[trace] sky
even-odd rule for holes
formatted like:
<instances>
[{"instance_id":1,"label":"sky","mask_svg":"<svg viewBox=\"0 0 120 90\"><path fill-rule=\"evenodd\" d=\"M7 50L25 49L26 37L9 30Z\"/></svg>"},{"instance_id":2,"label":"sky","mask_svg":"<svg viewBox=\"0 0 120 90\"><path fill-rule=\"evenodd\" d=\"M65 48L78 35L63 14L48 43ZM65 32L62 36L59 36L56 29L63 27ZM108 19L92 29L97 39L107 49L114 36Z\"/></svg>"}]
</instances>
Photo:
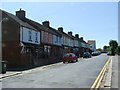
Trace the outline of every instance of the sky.
<instances>
[{"instance_id":1,"label":"sky","mask_svg":"<svg viewBox=\"0 0 120 90\"><path fill-rule=\"evenodd\" d=\"M21 8L26 11L26 17L33 20L38 22L42 24L43 21L50 21L50 26L56 29L59 27L63 27L64 31L65 32L72 31L73 33L73 35L78 34L81 38L82 36L87 43L87 40L96 40L96 47L99 48L103 48L104 45L109 45L109 41L112 40L118 40L118 3L116 2L2 2L1 9L5 10L6 11L15 15L15 11L19 10Z\"/></svg>"}]
</instances>

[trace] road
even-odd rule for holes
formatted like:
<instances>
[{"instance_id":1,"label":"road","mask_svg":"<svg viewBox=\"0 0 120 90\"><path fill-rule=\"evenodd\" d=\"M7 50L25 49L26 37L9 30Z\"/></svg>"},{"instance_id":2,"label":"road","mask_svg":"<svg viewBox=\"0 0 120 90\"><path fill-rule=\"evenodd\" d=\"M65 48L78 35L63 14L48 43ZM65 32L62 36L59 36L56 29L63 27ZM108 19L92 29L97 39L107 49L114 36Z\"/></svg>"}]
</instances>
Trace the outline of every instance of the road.
<instances>
[{"instance_id":1,"label":"road","mask_svg":"<svg viewBox=\"0 0 120 90\"><path fill-rule=\"evenodd\" d=\"M77 63L73 63L63 64L63 63L46 68L43 69L45 70L39 70L29 73L12 77L3 79L2 83L2 87L5 88L90 88L100 72L105 63L108 59L109 57L106 55L102 54L102 55L97 56L87 59L80 59Z\"/></svg>"}]
</instances>

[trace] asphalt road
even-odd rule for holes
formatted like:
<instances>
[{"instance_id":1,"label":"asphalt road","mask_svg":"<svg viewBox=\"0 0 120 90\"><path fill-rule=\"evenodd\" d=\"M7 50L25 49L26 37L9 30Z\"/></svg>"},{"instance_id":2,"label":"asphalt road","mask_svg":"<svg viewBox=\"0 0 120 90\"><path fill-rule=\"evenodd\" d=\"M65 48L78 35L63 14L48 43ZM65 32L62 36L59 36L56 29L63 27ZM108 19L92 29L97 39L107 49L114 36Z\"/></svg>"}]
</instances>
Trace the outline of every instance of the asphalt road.
<instances>
[{"instance_id":1,"label":"asphalt road","mask_svg":"<svg viewBox=\"0 0 120 90\"><path fill-rule=\"evenodd\" d=\"M46 68L43 69L45 70L39 70L29 73L12 77L4 79L3 79L2 83L2 87L5 88L90 88L93 83L97 77L102 68L109 57L106 55L101 54L103 55L93 57L88 59L81 59L76 63L63 64L63 63Z\"/></svg>"}]
</instances>

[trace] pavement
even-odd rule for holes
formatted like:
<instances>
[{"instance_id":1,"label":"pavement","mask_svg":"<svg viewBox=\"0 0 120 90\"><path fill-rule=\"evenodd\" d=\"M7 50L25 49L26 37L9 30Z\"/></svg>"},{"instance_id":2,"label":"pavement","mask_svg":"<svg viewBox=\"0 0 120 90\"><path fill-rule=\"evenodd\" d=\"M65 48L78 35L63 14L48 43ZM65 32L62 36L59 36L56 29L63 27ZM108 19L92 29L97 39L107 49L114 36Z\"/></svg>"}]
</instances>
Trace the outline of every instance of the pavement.
<instances>
[{"instance_id":1,"label":"pavement","mask_svg":"<svg viewBox=\"0 0 120 90\"><path fill-rule=\"evenodd\" d=\"M48 65L35 68L27 70L21 71L8 71L4 74L0 74L0 81L4 78L14 76L16 75L28 73L40 70L42 70L49 67L54 66L61 64L63 63L61 62L57 63Z\"/></svg>"},{"instance_id":2,"label":"pavement","mask_svg":"<svg viewBox=\"0 0 120 90\"><path fill-rule=\"evenodd\" d=\"M111 83L112 75L112 65L113 63L112 62L113 60L111 56L111 60L107 68L107 71L105 72L107 72L105 81L104 86L104 87L109 88L111 87Z\"/></svg>"},{"instance_id":3,"label":"pavement","mask_svg":"<svg viewBox=\"0 0 120 90\"><path fill-rule=\"evenodd\" d=\"M61 62L53 64L52 64L39 67L37 67L32 69L21 71L8 71L4 74L0 74L0 81L4 78L14 76L16 75L28 73L40 70L42 70L49 67L59 65L63 63ZM78 60L82 60L82 58L78 58Z\"/></svg>"},{"instance_id":4,"label":"pavement","mask_svg":"<svg viewBox=\"0 0 120 90\"><path fill-rule=\"evenodd\" d=\"M118 83L119 85L118 81L118 78L119 74L118 73L119 71L118 66L120 65L118 57L119 59L120 56L116 56L118 55L114 56L112 62L113 62L112 67L112 77L111 84L111 88L118 88L119 87Z\"/></svg>"},{"instance_id":5,"label":"pavement","mask_svg":"<svg viewBox=\"0 0 120 90\"><path fill-rule=\"evenodd\" d=\"M111 59L111 61L105 74L105 76L102 83L101 87L104 88L111 88L111 90L113 89L114 90L118 90L119 88L119 87L118 83L119 85L118 80L118 73L119 71L118 66L120 63L118 63L118 59L119 61L118 57L119 57L117 54L116 56L112 56Z\"/></svg>"},{"instance_id":6,"label":"pavement","mask_svg":"<svg viewBox=\"0 0 120 90\"><path fill-rule=\"evenodd\" d=\"M0 74L0 79L1 79L12 76L17 75L22 73L23 72L19 72L9 71L4 74Z\"/></svg>"},{"instance_id":7,"label":"pavement","mask_svg":"<svg viewBox=\"0 0 120 90\"><path fill-rule=\"evenodd\" d=\"M105 74L104 72L104 77L103 78L100 86L101 90L105 90L102 88L106 88L104 89L108 88L107 89L110 88L111 88L111 84L112 74L112 67L113 61L113 57L111 55L110 60L110 61L106 67Z\"/></svg>"}]
</instances>

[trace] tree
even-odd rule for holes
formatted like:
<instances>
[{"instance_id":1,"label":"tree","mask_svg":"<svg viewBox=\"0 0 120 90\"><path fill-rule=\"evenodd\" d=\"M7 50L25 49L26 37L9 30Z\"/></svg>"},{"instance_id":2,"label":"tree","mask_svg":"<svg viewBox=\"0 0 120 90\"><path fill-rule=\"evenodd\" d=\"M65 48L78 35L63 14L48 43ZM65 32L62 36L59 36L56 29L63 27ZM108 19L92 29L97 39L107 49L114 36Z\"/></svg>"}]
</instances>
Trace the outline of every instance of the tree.
<instances>
[{"instance_id":1,"label":"tree","mask_svg":"<svg viewBox=\"0 0 120 90\"><path fill-rule=\"evenodd\" d=\"M120 54L120 44L117 49L117 52L119 56Z\"/></svg>"},{"instance_id":2,"label":"tree","mask_svg":"<svg viewBox=\"0 0 120 90\"><path fill-rule=\"evenodd\" d=\"M104 52L110 52L110 46L104 46L103 49Z\"/></svg>"},{"instance_id":3,"label":"tree","mask_svg":"<svg viewBox=\"0 0 120 90\"><path fill-rule=\"evenodd\" d=\"M115 55L115 52L118 46L118 44L116 40L110 40L109 44L110 46L112 56L113 55Z\"/></svg>"},{"instance_id":4,"label":"tree","mask_svg":"<svg viewBox=\"0 0 120 90\"><path fill-rule=\"evenodd\" d=\"M96 51L102 52L102 49L100 48L99 47Z\"/></svg>"}]
</instances>

